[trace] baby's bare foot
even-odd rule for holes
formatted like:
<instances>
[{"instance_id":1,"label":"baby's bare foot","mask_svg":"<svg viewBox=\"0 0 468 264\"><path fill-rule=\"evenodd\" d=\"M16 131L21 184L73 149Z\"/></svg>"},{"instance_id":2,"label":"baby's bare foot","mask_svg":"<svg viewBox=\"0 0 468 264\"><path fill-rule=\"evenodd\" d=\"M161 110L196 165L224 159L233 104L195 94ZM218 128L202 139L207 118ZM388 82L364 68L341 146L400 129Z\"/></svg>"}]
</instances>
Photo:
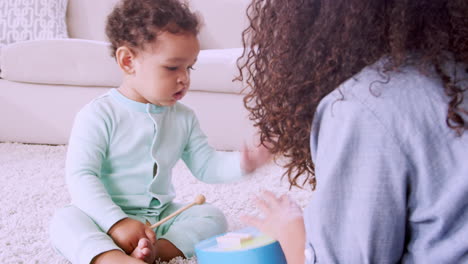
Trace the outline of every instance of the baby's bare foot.
<instances>
[{"instance_id":1,"label":"baby's bare foot","mask_svg":"<svg viewBox=\"0 0 468 264\"><path fill-rule=\"evenodd\" d=\"M131 256L138 259L145 261L147 263L154 263L156 255L155 248L153 244L146 238L141 238L138 243L137 247L134 250L130 255Z\"/></svg>"}]
</instances>

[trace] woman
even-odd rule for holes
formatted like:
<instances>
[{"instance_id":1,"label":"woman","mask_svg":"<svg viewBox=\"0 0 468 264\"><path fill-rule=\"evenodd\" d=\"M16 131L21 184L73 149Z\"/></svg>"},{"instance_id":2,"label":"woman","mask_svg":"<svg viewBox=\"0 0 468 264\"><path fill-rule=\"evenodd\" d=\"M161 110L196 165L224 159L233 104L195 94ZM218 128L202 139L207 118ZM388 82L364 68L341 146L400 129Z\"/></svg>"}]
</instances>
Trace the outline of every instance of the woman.
<instances>
[{"instance_id":1,"label":"woman","mask_svg":"<svg viewBox=\"0 0 468 264\"><path fill-rule=\"evenodd\" d=\"M468 263L468 136L466 132L468 115L467 96L468 72L468 2L464 0L339 0L331 1L309 0L253 0L248 9L250 25L243 34L245 52L239 63L241 76L252 89L245 98L245 104L261 133L262 143L274 153L287 157L286 175L292 187L310 185L315 191L304 213L287 197L278 198L268 191L256 201L265 217L245 217L246 221L279 240L289 263L431 263Z\"/></svg>"}]
</instances>

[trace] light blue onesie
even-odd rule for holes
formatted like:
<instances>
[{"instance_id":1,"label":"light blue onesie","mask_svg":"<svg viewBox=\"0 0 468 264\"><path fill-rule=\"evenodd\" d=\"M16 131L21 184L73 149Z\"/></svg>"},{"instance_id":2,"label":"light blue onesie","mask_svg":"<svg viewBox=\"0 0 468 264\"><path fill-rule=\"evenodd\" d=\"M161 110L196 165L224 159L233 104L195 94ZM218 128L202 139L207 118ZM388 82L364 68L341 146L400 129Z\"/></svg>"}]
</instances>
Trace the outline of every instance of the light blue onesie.
<instances>
[{"instance_id":1,"label":"light blue onesie","mask_svg":"<svg viewBox=\"0 0 468 264\"><path fill-rule=\"evenodd\" d=\"M342 95L337 89L321 101L314 117L311 134L311 151L316 171L317 187L304 213L307 237L306 248L306 263L354 263L358 264L375 263L422 263L453 264L468 263L468 132L459 138L446 124L447 106L448 99L444 94L441 81L421 74L414 68L408 67L397 73L391 73L389 82L371 66L345 83L340 88ZM468 94L465 92L465 107L468 107Z\"/></svg>"},{"instance_id":2,"label":"light blue onesie","mask_svg":"<svg viewBox=\"0 0 468 264\"><path fill-rule=\"evenodd\" d=\"M108 250L119 249L106 233L115 223L126 217L153 224L182 206L171 202L176 195L171 180L173 167L181 157L194 176L206 183L222 183L234 181L242 178L239 153L218 152L210 147L193 111L178 102L170 108L136 102L124 97L116 88L86 105L77 115L69 142L66 165L66 178L73 204L58 211L51 222L51 241L55 248L68 259L74 263L88 263L97 255ZM158 238L164 238L172 242L188 257L193 256L194 244L201 240L226 231L227 224L223 214L216 208L207 204L191 208L155 230Z\"/></svg>"}]
</instances>

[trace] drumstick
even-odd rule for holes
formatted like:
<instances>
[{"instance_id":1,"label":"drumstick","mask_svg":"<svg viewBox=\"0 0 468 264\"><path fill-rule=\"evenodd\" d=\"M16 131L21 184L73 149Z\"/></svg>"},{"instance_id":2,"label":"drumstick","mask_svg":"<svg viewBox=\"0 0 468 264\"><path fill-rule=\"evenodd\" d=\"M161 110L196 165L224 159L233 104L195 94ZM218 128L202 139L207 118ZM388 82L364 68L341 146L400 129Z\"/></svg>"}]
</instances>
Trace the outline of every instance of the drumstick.
<instances>
[{"instance_id":1,"label":"drumstick","mask_svg":"<svg viewBox=\"0 0 468 264\"><path fill-rule=\"evenodd\" d=\"M163 219L154 224L149 227L152 229L153 229L161 225L169 220L175 216L186 210L195 205L200 205L204 203L205 201L206 200L204 195L198 194L193 202L179 209Z\"/></svg>"}]
</instances>

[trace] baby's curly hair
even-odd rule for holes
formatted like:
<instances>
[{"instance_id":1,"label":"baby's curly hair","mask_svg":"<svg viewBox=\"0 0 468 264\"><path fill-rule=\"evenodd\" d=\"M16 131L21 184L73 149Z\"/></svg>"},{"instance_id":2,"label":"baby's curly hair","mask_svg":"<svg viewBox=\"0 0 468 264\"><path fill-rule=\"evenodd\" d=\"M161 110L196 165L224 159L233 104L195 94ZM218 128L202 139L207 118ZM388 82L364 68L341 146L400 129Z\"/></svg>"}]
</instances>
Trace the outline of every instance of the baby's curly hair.
<instances>
[{"instance_id":1,"label":"baby's curly hair","mask_svg":"<svg viewBox=\"0 0 468 264\"><path fill-rule=\"evenodd\" d=\"M420 68L422 72L433 69L443 82L444 90L449 99L446 122L448 126L459 134L465 132L467 120L463 119L463 114L467 114L467 109L462 108L464 92L468 89L458 75L444 71L444 63L451 60L462 65L468 65L468 0L336 0L332 1L312 0L253 0L246 11L251 25L243 32L244 54L238 61L240 73L239 79L244 80L251 89L244 99L244 104L250 112L250 117L260 131L261 142L275 153L284 155L287 159L285 175L292 186L302 186L309 182L315 188L315 169L311 158L310 145L311 123L318 104L322 98L365 67L374 63L383 57L388 57L389 61L382 70L390 71L406 65L414 65ZM304 178L298 183L300 177Z\"/></svg>"},{"instance_id":2,"label":"baby's curly hair","mask_svg":"<svg viewBox=\"0 0 468 264\"><path fill-rule=\"evenodd\" d=\"M186 4L176 0L122 0L113 10L107 19L106 30L107 37L111 43L111 56L115 57L115 53L118 48L125 45L135 51L140 49L144 49L145 44L155 41L158 34L166 31L175 34L188 32L197 35L199 31L199 19L196 14L191 12Z\"/></svg>"}]
</instances>

